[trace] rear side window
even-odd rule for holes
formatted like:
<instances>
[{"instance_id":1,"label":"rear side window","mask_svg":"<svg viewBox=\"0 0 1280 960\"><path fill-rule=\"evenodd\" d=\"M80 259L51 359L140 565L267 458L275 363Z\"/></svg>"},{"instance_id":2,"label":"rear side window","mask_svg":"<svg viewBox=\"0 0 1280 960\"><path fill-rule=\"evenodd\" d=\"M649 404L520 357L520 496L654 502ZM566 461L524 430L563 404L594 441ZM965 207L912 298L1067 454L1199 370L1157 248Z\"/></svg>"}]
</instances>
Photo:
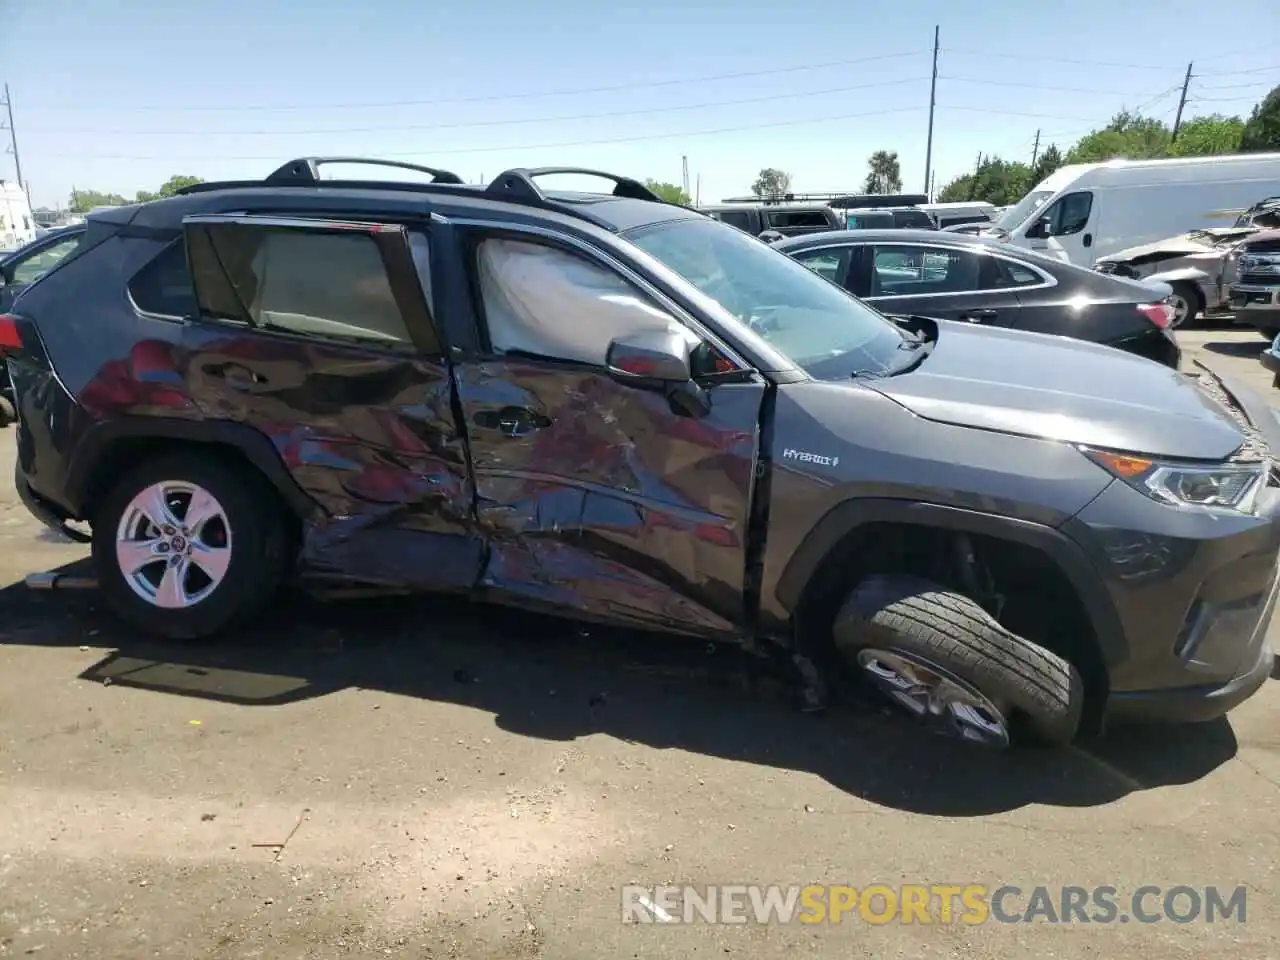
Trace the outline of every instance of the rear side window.
<instances>
[{"instance_id":1,"label":"rear side window","mask_svg":"<svg viewBox=\"0 0 1280 960\"><path fill-rule=\"evenodd\" d=\"M136 307L143 312L166 317L181 318L193 315L198 311L190 273L188 269L184 244L179 240L168 246L133 277L128 286L129 293Z\"/></svg>"},{"instance_id":2,"label":"rear side window","mask_svg":"<svg viewBox=\"0 0 1280 960\"><path fill-rule=\"evenodd\" d=\"M919 296L981 290L980 279L981 265L977 254L964 250L940 248L886 245L876 245L874 255L871 296Z\"/></svg>"},{"instance_id":3,"label":"rear side window","mask_svg":"<svg viewBox=\"0 0 1280 960\"><path fill-rule=\"evenodd\" d=\"M935 227L933 222L925 211L911 210L904 211L893 211L892 216L895 226L899 228L922 228L929 229Z\"/></svg>"},{"instance_id":4,"label":"rear side window","mask_svg":"<svg viewBox=\"0 0 1280 960\"><path fill-rule=\"evenodd\" d=\"M722 222L743 230L749 230L751 226L751 219L749 214L745 211L721 211L713 215Z\"/></svg>"},{"instance_id":5,"label":"rear side window","mask_svg":"<svg viewBox=\"0 0 1280 960\"><path fill-rule=\"evenodd\" d=\"M25 285L33 283L56 266L64 259L78 248L84 237L82 232L73 236L51 244L21 261L13 271L13 282L17 285Z\"/></svg>"},{"instance_id":6,"label":"rear side window","mask_svg":"<svg viewBox=\"0 0 1280 960\"><path fill-rule=\"evenodd\" d=\"M777 228L824 227L829 225L829 221L822 211L775 211L768 213L768 222L770 226Z\"/></svg>"},{"instance_id":7,"label":"rear side window","mask_svg":"<svg viewBox=\"0 0 1280 960\"><path fill-rule=\"evenodd\" d=\"M352 339L391 346L412 343L377 244L369 233L328 231L230 223L208 225L188 233L204 312L216 318L248 321L258 327L323 338ZM413 250L415 267L426 268L426 248L424 244Z\"/></svg>"},{"instance_id":8,"label":"rear side window","mask_svg":"<svg viewBox=\"0 0 1280 960\"><path fill-rule=\"evenodd\" d=\"M999 268L1003 286L1016 287L1022 287L1043 284L1046 280L1032 268L1008 260L992 257L991 262Z\"/></svg>"},{"instance_id":9,"label":"rear side window","mask_svg":"<svg viewBox=\"0 0 1280 960\"><path fill-rule=\"evenodd\" d=\"M840 283L844 272L844 268L851 251L847 248L832 248L813 251L804 251L794 254L794 258L810 269L832 282Z\"/></svg>"}]
</instances>

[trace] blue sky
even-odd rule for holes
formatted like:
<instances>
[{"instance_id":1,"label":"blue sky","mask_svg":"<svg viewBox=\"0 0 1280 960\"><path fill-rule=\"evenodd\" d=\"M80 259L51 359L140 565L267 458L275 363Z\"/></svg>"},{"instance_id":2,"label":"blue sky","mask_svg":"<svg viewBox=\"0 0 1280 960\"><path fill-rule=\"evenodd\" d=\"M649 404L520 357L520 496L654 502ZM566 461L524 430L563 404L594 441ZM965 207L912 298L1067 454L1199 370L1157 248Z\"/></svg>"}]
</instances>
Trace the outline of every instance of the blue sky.
<instances>
[{"instance_id":1,"label":"blue sky","mask_svg":"<svg viewBox=\"0 0 1280 960\"><path fill-rule=\"evenodd\" d=\"M1280 52L1256 41L1280 36L1280 4L1273 0L1232 0L1220 20L1214 7L1178 0L1080 0L1051 4L1026 0L912 0L908 3L802 0L774 4L670 2L618 5L557 0L434 5L400 0L284 2L280 0L42 0L0 0L0 80L10 84L23 172L37 204L65 203L72 186L124 193L154 188L175 172L210 178L258 177L291 157L322 154L376 155L448 167L472 182L517 165L575 164L679 183L684 155L704 202L746 192L760 167L789 170L795 190L822 191L856 188L874 149L898 151L907 189L923 189L931 46L935 23L942 29L933 162L938 186L972 166L980 151L1029 161L1037 127L1044 142L1069 143L1127 105L1171 121L1188 60L1196 61L1189 114L1246 111L1280 79ZM12 157L0 155L0 177L14 179Z\"/></svg>"}]
</instances>

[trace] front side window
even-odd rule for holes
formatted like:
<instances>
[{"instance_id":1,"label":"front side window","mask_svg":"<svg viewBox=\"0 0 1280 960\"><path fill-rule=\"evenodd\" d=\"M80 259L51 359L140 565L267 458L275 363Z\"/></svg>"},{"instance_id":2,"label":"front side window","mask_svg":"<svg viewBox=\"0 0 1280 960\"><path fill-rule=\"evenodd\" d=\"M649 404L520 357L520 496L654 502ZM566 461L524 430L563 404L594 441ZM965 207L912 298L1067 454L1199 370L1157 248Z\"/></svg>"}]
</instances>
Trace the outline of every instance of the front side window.
<instances>
[{"instance_id":1,"label":"front side window","mask_svg":"<svg viewBox=\"0 0 1280 960\"><path fill-rule=\"evenodd\" d=\"M749 230L751 226L751 222L750 213L743 211L723 211L714 214L715 218L725 223L743 230Z\"/></svg>"},{"instance_id":2,"label":"front side window","mask_svg":"<svg viewBox=\"0 0 1280 960\"><path fill-rule=\"evenodd\" d=\"M380 249L372 234L361 230L327 230L229 222L195 226L187 235L203 312L214 318L247 322L255 327L316 337L367 342L395 346L413 343L394 292ZM413 251L416 267L424 266L424 248Z\"/></svg>"},{"instance_id":3,"label":"front side window","mask_svg":"<svg viewBox=\"0 0 1280 960\"><path fill-rule=\"evenodd\" d=\"M604 366L609 345L613 339L652 329L666 330L680 323L636 290L619 275L583 257L549 245L496 237L482 240L476 251L476 270L490 344L494 353ZM760 247L756 240L746 241Z\"/></svg>"},{"instance_id":4,"label":"front side window","mask_svg":"<svg viewBox=\"0 0 1280 960\"><path fill-rule=\"evenodd\" d=\"M894 245L877 245L874 250L871 290L870 296L920 296L963 292L981 289L980 277L981 271L980 257L970 251L937 247Z\"/></svg>"},{"instance_id":5,"label":"front side window","mask_svg":"<svg viewBox=\"0 0 1280 960\"><path fill-rule=\"evenodd\" d=\"M844 273L844 268L849 256L849 248L829 248L810 251L801 251L793 255L796 259L810 269L834 283L839 283Z\"/></svg>"},{"instance_id":6,"label":"front side window","mask_svg":"<svg viewBox=\"0 0 1280 960\"><path fill-rule=\"evenodd\" d=\"M1087 225L1091 211L1093 197L1091 191L1082 191L1063 196L1056 202L1046 215L1049 219L1050 236L1062 236L1075 234L1084 230Z\"/></svg>"},{"instance_id":7,"label":"front side window","mask_svg":"<svg viewBox=\"0 0 1280 960\"><path fill-rule=\"evenodd\" d=\"M54 243L27 258L18 264L13 273L14 283L20 285L33 283L53 268L75 250L80 244L83 238L83 232Z\"/></svg>"},{"instance_id":8,"label":"front side window","mask_svg":"<svg viewBox=\"0 0 1280 960\"><path fill-rule=\"evenodd\" d=\"M879 313L790 257L742 233L706 220L681 220L638 228L625 234L630 241L677 274L810 375L820 378L843 379L858 371L885 372L897 366L904 354L899 348L905 341L902 331Z\"/></svg>"}]
</instances>

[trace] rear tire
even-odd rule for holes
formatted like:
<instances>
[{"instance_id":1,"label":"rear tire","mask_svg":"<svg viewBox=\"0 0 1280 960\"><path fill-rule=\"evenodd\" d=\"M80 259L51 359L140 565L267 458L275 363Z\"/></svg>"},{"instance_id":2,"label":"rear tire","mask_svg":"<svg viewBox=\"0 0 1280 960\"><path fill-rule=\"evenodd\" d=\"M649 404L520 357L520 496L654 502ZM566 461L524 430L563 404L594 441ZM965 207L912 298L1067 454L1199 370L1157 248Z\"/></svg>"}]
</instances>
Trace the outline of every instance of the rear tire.
<instances>
[{"instance_id":1,"label":"rear tire","mask_svg":"<svg viewBox=\"0 0 1280 960\"><path fill-rule=\"evenodd\" d=\"M149 460L123 476L97 509L93 525L92 556L102 592L115 614L147 632L175 641L209 637L254 615L274 596L288 568L288 532L280 502L265 481L244 469L238 470L204 455L186 452Z\"/></svg>"},{"instance_id":2,"label":"rear tire","mask_svg":"<svg viewBox=\"0 0 1280 960\"><path fill-rule=\"evenodd\" d=\"M885 681L884 672L905 664L909 681L930 672L942 679L942 690L949 695L966 687L996 709L996 718L989 709L976 711L978 729L984 720L1001 720L1005 733L1003 744L995 735L985 742L997 746L1027 743L1066 745L1076 737L1083 708L1083 685L1078 672L1067 660L1006 630L972 599L920 578L877 575L861 582L851 593L834 621L834 641L844 661L883 693L896 685ZM948 733L977 739L964 733L965 722L948 714L958 709L954 703L934 717L934 696L928 696L929 708L914 710L906 701L910 698L890 694L892 700ZM974 715L973 697L951 696Z\"/></svg>"}]
</instances>

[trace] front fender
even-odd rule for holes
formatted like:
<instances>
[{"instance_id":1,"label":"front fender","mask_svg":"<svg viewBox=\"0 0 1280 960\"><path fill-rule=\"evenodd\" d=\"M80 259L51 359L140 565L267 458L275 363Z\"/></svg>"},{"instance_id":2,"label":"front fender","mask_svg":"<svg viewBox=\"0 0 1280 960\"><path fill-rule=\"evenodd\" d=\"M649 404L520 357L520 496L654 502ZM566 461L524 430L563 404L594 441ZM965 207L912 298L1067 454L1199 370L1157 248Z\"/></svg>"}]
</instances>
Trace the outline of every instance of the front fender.
<instances>
[{"instance_id":1,"label":"front fender","mask_svg":"<svg viewBox=\"0 0 1280 960\"><path fill-rule=\"evenodd\" d=\"M838 544L860 527L872 523L898 523L932 527L1015 542L1036 549L1054 562L1071 584L1094 625L1103 659L1109 666L1128 659L1128 643L1115 608L1097 571L1075 540L1056 529L1038 523L977 511L897 499L860 498L839 503L808 532L786 565L775 587L775 596L786 610L795 613L806 586Z\"/></svg>"},{"instance_id":2,"label":"front fender","mask_svg":"<svg viewBox=\"0 0 1280 960\"><path fill-rule=\"evenodd\" d=\"M1215 282L1212 276L1207 272L1201 269L1193 267L1185 267L1156 273L1147 276L1143 280L1161 282L1168 284L1180 281L1212 286Z\"/></svg>"}]
</instances>

